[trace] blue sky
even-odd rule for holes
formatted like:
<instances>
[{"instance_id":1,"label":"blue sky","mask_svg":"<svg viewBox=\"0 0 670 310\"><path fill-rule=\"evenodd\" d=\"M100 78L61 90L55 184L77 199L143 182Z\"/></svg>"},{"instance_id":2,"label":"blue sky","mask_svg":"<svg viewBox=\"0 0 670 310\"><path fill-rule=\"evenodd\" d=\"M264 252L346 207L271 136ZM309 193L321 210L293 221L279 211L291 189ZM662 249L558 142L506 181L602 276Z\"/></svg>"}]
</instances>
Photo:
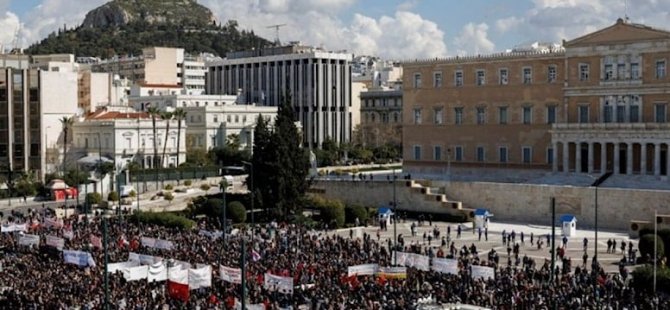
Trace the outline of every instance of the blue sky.
<instances>
[{"instance_id":1,"label":"blue sky","mask_svg":"<svg viewBox=\"0 0 670 310\"><path fill-rule=\"evenodd\" d=\"M625 0L470 0L466 1L446 0L197 0L202 4L210 8L219 20L235 19L244 29L250 29L271 40L275 31L267 29L268 25L284 23L289 24L280 30L280 38L284 41L299 40L311 45L322 46L332 50L346 49L357 54L371 54L394 59L427 58L468 54L479 54L503 51L519 44L540 41L559 43L561 39L570 39L610 25L627 12L633 22L664 28L670 18L670 0L630 0L626 11ZM5 11L0 17L0 27L5 30L0 35L0 43L7 45L12 41L14 31L21 24L21 40L24 47L44 37L64 24L74 26L81 22L86 12L106 2L108 0L0 0L0 9Z\"/></svg>"}]
</instances>

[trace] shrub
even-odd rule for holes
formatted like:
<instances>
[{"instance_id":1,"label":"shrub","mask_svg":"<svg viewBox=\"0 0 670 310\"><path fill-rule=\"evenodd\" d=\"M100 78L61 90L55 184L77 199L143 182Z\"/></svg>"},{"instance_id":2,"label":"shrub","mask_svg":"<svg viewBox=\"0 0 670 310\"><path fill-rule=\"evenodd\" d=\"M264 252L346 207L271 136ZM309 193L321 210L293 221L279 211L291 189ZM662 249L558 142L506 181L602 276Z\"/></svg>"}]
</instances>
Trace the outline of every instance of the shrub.
<instances>
[{"instance_id":1,"label":"shrub","mask_svg":"<svg viewBox=\"0 0 670 310\"><path fill-rule=\"evenodd\" d=\"M129 197L134 198L138 195L137 194L135 190L131 190L129 193Z\"/></svg>"},{"instance_id":2,"label":"shrub","mask_svg":"<svg viewBox=\"0 0 670 310\"><path fill-rule=\"evenodd\" d=\"M246 220L246 210L244 206L241 202L237 201L233 201L228 204L227 209L227 217L232 220L236 223L244 223Z\"/></svg>"},{"instance_id":3,"label":"shrub","mask_svg":"<svg viewBox=\"0 0 670 310\"><path fill-rule=\"evenodd\" d=\"M322 202L318 203L318 208L320 211L320 219L322 223L328 224L330 228L334 228L343 227L345 223L345 209L343 203L339 201L335 200L325 200Z\"/></svg>"},{"instance_id":4,"label":"shrub","mask_svg":"<svg viewBox=\"0 0 670 310\"><path fill-rule=\"evenodd\" d=\"M190 186L192 185L192 181L190 180L185 180L184 183L185 186Z\"/></svg>"},{"instance_id":5,"label":"shrub","mask_svg":"<svg viewBox=\"0 0 670 310\"><path fill-rule=\"evenodd\" d=\"M646 257L647 253L652 259L654 255L654 244L656 238L657 244L656 250L659 257L664 256L664 245L662 239L658 235L650 234L646 234L640 238L638 247L642 256L642 257Z\"/></svg>"},{"instance_id":6,"label":"shrub","mask_svg":"<svg viewBox=\"0 0 670 310\"><path fill-rule=\"evenodd\" d=\"M359 205L350 205L345 207L345 217L346 223L355 223L356 219L357 218L358 218L360 223L362 224L367 222L369 218L368 210L364 207Z\"/></svg>"},{"instance_id":7,"label":"shrub","mask_svg":"<svg viewBox=\"0 0 670 310\"><path fill-rule=\"evenodd\" d=\"M119 200L119 196L117 192L115 191L113 191L109 193L107 199L109 201L117 201Z\"/></svg>"},{"instance_id":8,"label":"shrub","mask_svg":"<svg viewBox=\"0 0 670 310\"><path fill-rule=\"evenodd\" d=\"M86 196L85 200L88 205L98 204L102 201L102 197L100 193L94 192L92 193L88 193Z\"/></svg>"},{"instance_id":9,"label":"shrub","mask_svg":"<svg viewBox=\"0 0 670 310\"><path fill-rule=\"evenodd\" d=\"M160 213L144 212L140 211L133 214L131 219L138 220L143 223L152 224L167 227L173 228L190 229L195 225L195 222L184 217L168 212Z\"/></svg>"},{"instance_id":10,"label":"shrub","mask_svg":"<svg viewBox=\"0 0 670 310\"><path fill-rule=\"evenodd\" d=\"M223 207L224 204L222 199L216 198L211 198L199 204L203 206L202 210L199 212L203 213L209 217L217 218L218 219L222 217Z\"/></svg>"},{"instance_id":11,"label":"shrub","mask_svg":"<svg viewBox=\"0 0 670 310\"><path fill-rule=\"evenodd\" d=\"M165 185L164 189L167 190L171 191L172 189L173 191L173 186L170 184L166 184L168 185Z\"/></svg>"},{"instance_id":12,"label":"shrub","mask_svg":"<svg viewBox=\"0 0 670 310\"><path fill-rule=\"evenodd\" d=\"M645 265L635 269L632 273L632 285L636 290L641 291L645 291L649 292L653 290L653 274L654 276L653 266L649 265ZM658 266L656 275L657 279L657 290L667 293L670 293L670 269L664 267Z\"/></svg>"},{"instance_id":13,"label":"shrub","mask_svg":"<svg viewBox=\"0 0 670 310\"><path fill-rule=\"evenodd\" d=\"M211 188L210 185L206 184L202 184L200 187L200 189L204 191L208 191Z\"/></svg>"},{"instance_id":14,"label":"shrub","mask_svg":"<svg viewBox=\"0 0 670 310\"><path fill-rule=\"evenodd\" d=\"M174 199L174 195L170 192L165 192L164 195L164 199L170 201L172 201Z\"/></svg>"}]
</instances>

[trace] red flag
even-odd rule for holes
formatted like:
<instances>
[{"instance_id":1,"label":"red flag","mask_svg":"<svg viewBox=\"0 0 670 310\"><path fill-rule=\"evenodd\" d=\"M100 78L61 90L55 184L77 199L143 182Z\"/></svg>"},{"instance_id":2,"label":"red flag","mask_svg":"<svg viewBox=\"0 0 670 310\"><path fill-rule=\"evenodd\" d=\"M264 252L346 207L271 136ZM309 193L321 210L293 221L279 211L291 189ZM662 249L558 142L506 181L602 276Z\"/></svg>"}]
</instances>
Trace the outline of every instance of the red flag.
<instances>
[{"instance_id":1,"label":"red flag","mask_svg":"<svg viewBox=\"0 0 670 310\"><path fill-rule=\"evenodd\" d=\"M90 241L93 247L98 248L98 249L102 248L102 245L101 238L94 235L90 235Z\"/></svg>"},{"instance_id":2,"label":"red flag","mask_svg":"<svg viewBox=\"0 0 670 310\"><path fill-rule=\"evenodd\" d=\"M168 282L168 292L171 297L180 300L184 302L188 301L189 297L188 273L188 269L179 269L181 270L172 271L170 272Z\"/></svg>"}]
</instances>

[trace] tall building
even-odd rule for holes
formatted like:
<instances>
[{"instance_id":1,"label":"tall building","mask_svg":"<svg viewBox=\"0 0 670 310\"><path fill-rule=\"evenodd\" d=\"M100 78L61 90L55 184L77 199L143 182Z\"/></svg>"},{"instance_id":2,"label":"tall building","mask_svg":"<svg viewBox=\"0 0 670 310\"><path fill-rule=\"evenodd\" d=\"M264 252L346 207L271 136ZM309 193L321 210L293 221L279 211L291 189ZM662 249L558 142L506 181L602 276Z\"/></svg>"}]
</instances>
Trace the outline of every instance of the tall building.
<instances>
[{"instance_id":1,"label":"tall building","mask_svg":"<svg viewBox=\"0 0 670 310\"><path fill-rule=\"evenodd\" d=\"M207 94L241 95L239 101L247 104L256 103L269 106L279 106L283 94L290 94L295 109L297 120L301 122L304 142L313 147L319 147L324 140L329 137L338 143L350 141L352 130L352 114L351 65L352 55L342 52L331 52L318 48L302 46L297 42L288 46L267 48L256 50L231 53L224 59L208 63Z\"/></svg>"},{"instance_id":2,"label":"tall building","mask_svg":"<svg viewBox=\"0 0 670 310\"><path fill-rule=\"evenodd\" d=\"M668 108L670 80L667 76L667 62L670 57L670 32L619 20L614 25L579 38L563 43L563 49L552 48L540 51L519 51L507 53L410 62L404 64L403 124L404 168L413 173L436 174L448 166L531 168L579 173L612 172L618 174L643 174L668 175L668 143L670 136L668 121Z\"/></svg>"},{"instance_id":3,"label":"tall building","mask_svg":"<svg viewBox=\"0 0 670 310\"><path fill-rule=\"evenodd\" d=\"M368 146L376 147L388 144L399 146L402 144L402 109L403 93L400 88L376 87L367 90L360 93L361 107L360 106L361 120L358 134L355 138L356 142Z\"/></svg>"},{"instance_id":4,"label":"tall building","mask_svg":"<svg viewBox=\"0 0 670 310\"><path fill-rule=\"evenodd\" d=\"M150 85L173 86L181 88L188 94L203 94L205 87L205 77L206 69L203 61L201 58L185 54L184 49L180 48L158 47L150 47L142 49L142 55L135 57L117 57L91 64L91 70L94 72L107 72L117 75L122 79L126 78L138 84L145 85Z\"/></svg>"},{"instance_id":5,"label":"tall building","mask_svg":"<svg viewBox=\"0 0 670 310\"><path fill-rule=\"evenodd\" d=\"M60 150L64 139L60 119L65 116L70 117L78 114L77 101L77 73L71 72L62 72L44 71L32 69L19 69L5 68L0 71L0 163L0 171L5 172L9 170L25 172L31 171L43 177L45 173L56 169L60 161Z\"/></svg>"}]
</instances>

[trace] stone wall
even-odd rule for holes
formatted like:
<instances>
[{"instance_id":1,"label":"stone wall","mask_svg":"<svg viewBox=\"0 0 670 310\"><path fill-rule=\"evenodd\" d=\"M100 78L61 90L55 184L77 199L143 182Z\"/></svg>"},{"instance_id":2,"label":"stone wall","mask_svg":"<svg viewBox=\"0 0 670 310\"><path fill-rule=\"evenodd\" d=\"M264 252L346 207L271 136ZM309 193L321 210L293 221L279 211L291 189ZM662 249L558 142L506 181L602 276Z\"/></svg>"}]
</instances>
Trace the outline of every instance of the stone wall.
<instances>
[{"instance_id":1,"label":"stone wall","mask_svg":"<svg viewBox=\"0 0 670 310\"><path fill-rule=\"evenodd\" d=\"M593 227L595 212L595 188L589 187L473 182L440 182L425 184L432 188L442 188L448 200L462 202L463 212L477 208L485 208L494 214L494 220L544 225L550 225L550 198L555 196L557 218L566 213L574 214L577 218L579 227ZM598 219L600 228L622 231L628 230L631 220L652 220L655 209L660 214L670 214L670 191L598 188ZM339 199L347 203L356 203L371 206L387 205L393 198L393 185L387 182L318 181L313 188L325 197ZM421 194L420 189L407 187L404 181L397 181L396 193L399 204L399 209L425 212L450 213L458 211L434 200L430 195Z\"/></svg>"}]
</instances>

